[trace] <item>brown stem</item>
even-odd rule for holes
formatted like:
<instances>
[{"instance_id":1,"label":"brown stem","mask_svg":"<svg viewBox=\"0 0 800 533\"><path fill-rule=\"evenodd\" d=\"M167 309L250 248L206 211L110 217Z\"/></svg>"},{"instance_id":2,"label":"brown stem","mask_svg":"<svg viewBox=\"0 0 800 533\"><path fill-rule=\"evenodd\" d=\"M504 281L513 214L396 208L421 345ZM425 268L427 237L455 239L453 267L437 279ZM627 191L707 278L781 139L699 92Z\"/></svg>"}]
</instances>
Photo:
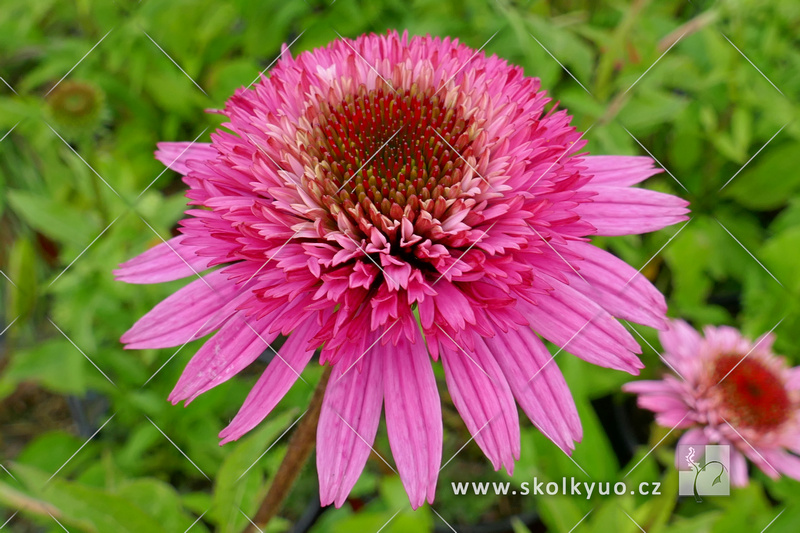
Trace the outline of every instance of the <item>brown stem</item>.
<instances>
[{"instance_id":1,"label":"brown stem","mask_svg":"<svg viewBox=\"0 0 800 533\"><path fill-rule=\"evenodd\" d=\"M289 442L287 452L264 499L261 503L253 521L261 530L265 530L270 520L277 514L299 475L302 468L307 461L314 447L317 427L326 386L330 376L332 365L327 365L324 370L305 414L297 426ZM250 523L243 533L255 533L258 529Z\"/></svg>"},{"instance_id":2,"label":"brown stem","mask_svg":"<svg viewBox=\"0 0 800 533\"><path fill-rule=\"evenodd\" d=\"M677 28L659 41L658 46L658 50L661 54L667 50L683 37L690 35L700 30L713 23L717 20L718 16L717 11L709 10L693 18Z\"/></svg>"}]
</instances>

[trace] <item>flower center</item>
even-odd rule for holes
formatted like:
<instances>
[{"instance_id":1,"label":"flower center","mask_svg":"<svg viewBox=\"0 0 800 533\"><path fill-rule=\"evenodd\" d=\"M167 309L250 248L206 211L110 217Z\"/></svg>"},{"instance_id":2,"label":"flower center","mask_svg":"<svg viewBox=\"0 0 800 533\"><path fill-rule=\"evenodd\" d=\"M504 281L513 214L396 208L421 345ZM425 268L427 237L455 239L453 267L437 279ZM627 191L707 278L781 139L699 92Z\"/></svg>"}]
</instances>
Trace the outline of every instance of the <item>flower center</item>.
<instances>
[{"instance_id":1,"label":"flower center","mask_svg":"<svg viewBox=\"0 0 800 533\"><path fill-rule=\"evenodd\" d=\"M738 424L760 430L772 429L786 421L789 415L791 401L781 380L760 362L749 358L742 359L741 355L721 355L714 363L713 377L714 383L720 383L714 387L719 391L726 414L735 420Z\"/></svg>"},{"instance_id":2,"label":"flower center","mask_svg":"<svg viewBox=\"0 0 800 533\"><path fill-rule=\"evenodd\" d=\"M103 106L103 95L98 88L88 83L77 81L65 81L52 91L47 98L47 103L49 111L57 122L63 126L78 128L82 128L92 125L100 116Z\"/></svg>"},{"instance_id":3,"label":"flower center","mask_svg":"<svg viewBox=\"0 0 800 533\"><path fill-rule=\"evenodd\" d=\"M477 125L463 117L455 106L449 105L431 88L422 91L415 84L408 90L396 91L380 82L378 87L369 91L363 84L355 94L348 94L335 106L323 100L309 118L313 130L307 134L305 148L316 177L309 185L309 190L335 217L344 210L356 223L368 221L384 231L404 217L414 221L421 210L427 210L435 218L440 218L449 199L458 197L462 175L469 168L464 161L472 154L471 145L478 131Z\"/></svg>"}]
</instances>

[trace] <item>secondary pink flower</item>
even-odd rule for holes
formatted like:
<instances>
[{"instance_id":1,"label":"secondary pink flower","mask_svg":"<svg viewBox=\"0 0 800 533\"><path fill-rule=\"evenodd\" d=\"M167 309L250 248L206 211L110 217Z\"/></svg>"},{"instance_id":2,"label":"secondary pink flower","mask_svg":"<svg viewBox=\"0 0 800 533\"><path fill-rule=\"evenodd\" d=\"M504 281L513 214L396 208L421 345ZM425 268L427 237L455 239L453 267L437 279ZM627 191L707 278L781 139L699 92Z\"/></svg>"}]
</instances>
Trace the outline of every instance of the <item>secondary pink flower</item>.
<instances>
[{"instance_id":1,"label":"secondary pink flower","mask_svg":"<svg viewBox=\"0 0 800 533\"><path fill-rule=\"evenodd\" d=\"M743 486L749 482L745 457L774 479L781 473L800 480L800 458L793 454L800 454L800 367L788 368L786 361L772 352L773 335L768 334L753 342L742 336L738 330L725 326L704 328L704 338L683 320L671 321L669 329L660 333L665 360L683 379L668 375L657 381L639 381L626 384L623 390L638 394L638 406L656 413L656 423L669 428L690 428L678 442L685 445L731 444L731 479L734 485Z\"/></svg>"},{"instance_id":2,"label":"secondary pink flower","mask_svg":"<svg viewBox=\"0 0 800 533\"><path fill-rule=\"evenodd\" d=\"M161 303L121 338L130 349L175 346L217 331L192 359L169 399L188 402L244 369L280 334L289 336L220 438L234 441L257 425L288 391L319 348L320 362L334 365L319 421L317 462L322 503L342 505L363 470L385 406L387 432L397 468L414 508L433 500L442 453L441 405L430 357L443 362L448 389L467 426L496 469L511 469L521 450L515 399L535 425L567 453L581 437L580 421L566 383L538 334L591 363L637 373L639 346L614 316L662 328L666 306L662 295L633 268L590 243L589 236L643 233L685 220L686 202L673 196L631 186L659 172L646 157L588 157L579 153L584 144L565 111L551 108L538 80L499 58L488 57L448 38L414 37L392 33L335 41L326 47L291 57L287 50L271 72L251 89L239 89L221 112L228 120L209 145L163 143L155 156L184 176L192 206L178 236L121 266L116 277L131 283L163 282L205 271L204 275Z\"/></svg>"}]
</instances>

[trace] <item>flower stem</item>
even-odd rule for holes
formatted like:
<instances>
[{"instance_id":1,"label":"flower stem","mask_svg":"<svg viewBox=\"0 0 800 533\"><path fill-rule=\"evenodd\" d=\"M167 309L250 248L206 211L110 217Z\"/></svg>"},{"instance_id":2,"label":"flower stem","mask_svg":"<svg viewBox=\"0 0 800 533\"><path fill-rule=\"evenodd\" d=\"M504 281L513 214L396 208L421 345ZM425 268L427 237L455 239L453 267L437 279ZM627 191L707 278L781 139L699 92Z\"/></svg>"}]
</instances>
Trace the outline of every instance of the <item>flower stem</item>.
<instances>
[{"instance_id":1,"label":"flower stem","mask_svg":"<svg viewBox=\"0 0 800 533\"><path fill-rule=\"evenodd\" d=\"M289 442L287 452L275 475L274 479L251 524L245 529L245 533L255 533L258 529L265 530L271 519L277 514L299 475L301 470L308 459L314 447L317 428L325 389L330 376L332 365L327 365L324 370L305 414L298 424Z\"/></svg>"}]
</instances>

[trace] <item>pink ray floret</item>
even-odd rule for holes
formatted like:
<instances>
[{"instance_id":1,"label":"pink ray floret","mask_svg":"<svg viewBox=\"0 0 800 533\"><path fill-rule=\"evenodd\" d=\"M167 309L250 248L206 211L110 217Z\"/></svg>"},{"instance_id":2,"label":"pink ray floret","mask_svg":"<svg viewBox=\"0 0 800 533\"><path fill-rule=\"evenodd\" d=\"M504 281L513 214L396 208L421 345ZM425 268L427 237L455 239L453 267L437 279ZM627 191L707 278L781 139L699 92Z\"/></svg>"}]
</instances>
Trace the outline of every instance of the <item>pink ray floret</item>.
<instances>
[{"instance_id":1,"label":"pink ray floret","mask_svg":"<svg viewBox=\"0 0 800 533\"><path fill-rule=\"evenodd\" d=\"M157 348L176 345L216 332L192 359L169 398L172 402L189 401L248 367L280 334L288 337L220 438L225 442L236 440L266 418L318 351L321 364L334 365L319 420L317 463L322 503L342 506L365 465L383 412L394 462L414 508L433 500L442 456L441 401L431 362L441 360L451 398L477 443L495 467L511 471L521 452L517 403L536 426L568 454L581 438L581 425L569 390L542 337L595 364L636 374L641 367L638 345L615 317L663 328L666 305L661 294L629 265L591 244L591 235L623 235L653 231L686 219L687 201L670 195L632 186L659 172L648 157L586 156L581 150L585 144L567 112L551 105L537 78L524 77L522 69L448 39L389 34L333 41L328 46L293 57L285 50L275 67L251 89L239 89L220 112L228 119L207 144L161 143L155 157L184 175L191 207L177 237L120 266L117 279L133 283L154 283L201 275L143 317L121 339L131 348Z\"/></svg>"},{"instance_id":2,"label":"pink ray floret","mask_svg":"<svg viewBox=\"0 0 800 533\"><path fill-rule=\"evenodd\" d=\"M710 443L731 445L730 475L734 486L745 486L749 481L745 457L773 479L783 474L800 480L800 367L789 367L784 358L772 353L774 335L767 334L754 341L746 338L736 329L726 326L704 328L702 336L683 320L670 321L669 328L660 333L665 359L676 375L667 375L661 380L630 382L623 389L638 395L638 405L655 413L657 423L665 427L687 429L678 443L700 447Z\"/></svg>"}]
</instances>

